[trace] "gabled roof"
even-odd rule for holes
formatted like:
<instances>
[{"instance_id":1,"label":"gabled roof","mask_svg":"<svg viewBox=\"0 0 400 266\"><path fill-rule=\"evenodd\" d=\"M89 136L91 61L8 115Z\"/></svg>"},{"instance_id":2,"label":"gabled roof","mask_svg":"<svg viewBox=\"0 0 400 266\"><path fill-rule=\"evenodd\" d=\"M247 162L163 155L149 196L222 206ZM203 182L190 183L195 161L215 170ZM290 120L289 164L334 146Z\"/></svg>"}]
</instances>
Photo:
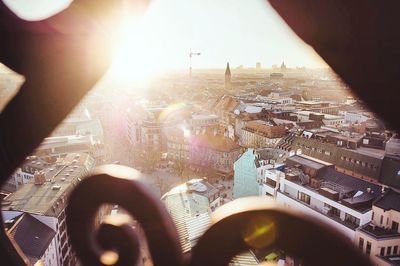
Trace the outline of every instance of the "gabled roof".
<instances>
[{"instance_id":1,"label":"gabled roof","mask_svg":"<svg viewBox=\"0 0 400 266\"><path fill-rule=\"evenodd\" d=\"M17 222L12 226L8 232L10 238L14 239L18 245L31 262L33 264L43 256L50 243L54 237L56 233L55 231L35 218L31 214L24 213L18 218Z\"/></svg>"},{"instance_id":2,"label":"gabled roof","mask_svg":"<svg viewBox=\"0 0 400 266\"><path fill-rule=\"evenodd\" d=\"M191 138L191 145L194 145L208 148L213 150L225 152L229 152L237 150L241 148L235 141L230 138L226 137L223 135L219 134L215 135L211 134L198 134L200 135L196 135Z\"/></svg>"}]
</instances>

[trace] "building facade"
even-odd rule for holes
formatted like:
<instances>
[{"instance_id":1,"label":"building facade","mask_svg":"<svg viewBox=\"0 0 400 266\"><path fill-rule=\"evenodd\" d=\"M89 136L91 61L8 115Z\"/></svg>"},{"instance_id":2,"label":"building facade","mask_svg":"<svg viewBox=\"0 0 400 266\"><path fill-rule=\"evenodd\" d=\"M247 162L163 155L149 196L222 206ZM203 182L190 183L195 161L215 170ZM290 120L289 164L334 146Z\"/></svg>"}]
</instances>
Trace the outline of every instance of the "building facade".
<instances>
[{"instance_id":1,"label":"building facade","mask_svg":"<svg viewBox=\"0 0 400 266\"><path fill-rule=\"evenodd\" d=\"M33 217L50 228L55 232L56 259L56 263L51 265L58 265L63 266L76 265L77 259L73 251L67 234L65 209L68 195L77 184L93 169L95 162L93 158L86 154L74 153L76 154L69 154L52 165L35 174L32 181L25 184L16 191L5 198L3 202L2 211L4 220L11 220L24 213L28 213Z\"/></svg>"}]
</instances>

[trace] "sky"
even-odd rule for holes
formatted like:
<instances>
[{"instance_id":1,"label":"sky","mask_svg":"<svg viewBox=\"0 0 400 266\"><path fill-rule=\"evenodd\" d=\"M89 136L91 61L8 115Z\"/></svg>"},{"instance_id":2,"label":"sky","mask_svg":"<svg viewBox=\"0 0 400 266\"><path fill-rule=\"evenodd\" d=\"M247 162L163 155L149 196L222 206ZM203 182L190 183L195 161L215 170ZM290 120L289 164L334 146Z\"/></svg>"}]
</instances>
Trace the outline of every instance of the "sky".
<instances>
[{"instance_id":1,"label":"sky","mask_svg":"<svg viewBox=\"0 0 400 266\"><path fill-rule=\"evenodd\" d=\"M114 70L122 74L134 71L141 75L145 75L166 70L185 69L189 67L188 51L201 52L200 56L193 57L192 64L193 68L224 68L228 61L233 68L241 65L248 67L254 67L257 61L264 67L270 67L274 64L280 65L283 60L288 67L303 66L314 68L326 66L313 49L300 40L286 25L269 5L267 1L261 0L153 0L143 15L133 23L129 16L125 20L121 29L121 34L115 51ZM21 16L30 19L37 19L69 5L71 0L2 0L11 7Z\"/></svg>"}]
</instances>

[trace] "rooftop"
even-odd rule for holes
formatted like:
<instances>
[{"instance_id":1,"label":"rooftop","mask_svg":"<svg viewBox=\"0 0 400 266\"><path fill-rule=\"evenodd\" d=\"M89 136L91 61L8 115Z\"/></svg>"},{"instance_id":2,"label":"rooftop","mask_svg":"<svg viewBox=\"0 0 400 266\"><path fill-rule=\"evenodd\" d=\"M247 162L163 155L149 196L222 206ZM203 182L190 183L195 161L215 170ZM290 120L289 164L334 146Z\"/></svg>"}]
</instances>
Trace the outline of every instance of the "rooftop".
<instances>
[{"instance_id":1,"label":"rooftop","mask_svg":"<svg viewBox=\"0 0 400 266\"><path fill-rule=\"evenodd\" d=\"M369 156L380 160L384 158L385 152L384 150L372 148L366 147L360 147L355 150L351 149L352 152L355 153L356 153ZM345 149L348 150L350 149Z\"/></svg>"},{"instance_id":2,"label":"rooftop","mask_svg":"<svg viewBox=\"0 0 400 266\"><path fill-rule=\"evenodd\" d=\"M55 231L29 214L25 213L16 218L14 218L18 220L15 223L7 232L11 239L15 241L30 261L33 264L43 256L50 243L54 237L56 233Z\"/></svg>"},{"instance_id":3,"label":"rooftop","mask_svg":"<svg viewBox=\"0 0 400 266\"><path fill-rule=\"evenodd\" d=\"M342 116L333 115L316 112L310 111L299 111L295 113L298 113L296 114L308 116L311 114L324 116L324 119L329 120L342 119Z\"/></svg>"},{"instance_id":4,"label":"rooftop","mask_svg":"<svg viewBox=\"0 0 400 266\"><path fill-rule=\"evenodd\" d=\"M196 135L192 136L191 143L192 145L196 145L209 148L214 150L228 152L242 148L232 139L224 136L225 135L217 134L216 135L210 134L198 134L200 135Z\"/></svg>"},{"instance_id":5,"label":"rooftop","mask_svg":"<svg viewBox=\"0 0 400 266\"><path fill-rule=\"evenodd\" d=\"M46 181L42 185L34 184L33 180L29 183L23 185L15 192L6 197L2 203L2 210L4 211L8 210L21 211L30 213L57 217L60 212L65 208L66 198L69 193L77 184L94 166L94 160L88 154L82 154L74 153L72 154L68 154L64 159L59 161L54 165L46 169L45 176Z\"/></svg>"},{"instance_id":6,"label":"rooftop","mask_svg":"<svg viewBox=\"0 0 400 266\"><path fill-rule=\"evenodd\" d=\"M332 164L316 159L306 155L295 155L287 159L290 160L290 161L318 170L323 168L326 166L332 165Z\"/></svg>"},{"instance_id":7,"label":"rooftop","mask_svg":"<svg viewBox=\"0 0 400 266\"><path fill-rule=\"evenodd\" d=\"M385 261L391 265L396 266L400 266L400 256L398 255L393 255L391 256L383 256L385 257L377 256L381 259Z\"/></svg>"},{"instance_id":8,"label":"rooftop","mask_svg":"<svg viewBox=\"0 0 400 266\"><path fill-rule=\"evenodd\" d=\"M382 228L374 225L370 223L368 223L360 228L359 230L362 232L367 234L375 238L376 239L397 238L400 240L400 233L399 233L395 231Z\"/></svg>"},{"instance_id":9,"label":"rooftop","mask_svg":"<svg viewBox=\"0 0 400 266\"><path fill-rule=\"evenodd\" d=\"M162 197L167 209L171 215L174 222L178 230L181 245L183 252L190 252L199 238L208 228L211 224L209 201L207 197L200 194L206 192L207 188L202 181L197 179L195 180L190 180L190 183L186 183L173 188ZM195 188L196 187L189 188L195 184L202 184Z\"/></svg>"},{"instance_id":10,"label":"rooftop","mask_svg":"<svg viewBox=\"0 0 400 266\"><path fill-rule=\"evenodd\" d=\"M389 189L374 202L374 206L384 209L385 211L390 210L394 210L400 212L400 193L393 191L395 190Z\"/></svg>"}]
</instances>

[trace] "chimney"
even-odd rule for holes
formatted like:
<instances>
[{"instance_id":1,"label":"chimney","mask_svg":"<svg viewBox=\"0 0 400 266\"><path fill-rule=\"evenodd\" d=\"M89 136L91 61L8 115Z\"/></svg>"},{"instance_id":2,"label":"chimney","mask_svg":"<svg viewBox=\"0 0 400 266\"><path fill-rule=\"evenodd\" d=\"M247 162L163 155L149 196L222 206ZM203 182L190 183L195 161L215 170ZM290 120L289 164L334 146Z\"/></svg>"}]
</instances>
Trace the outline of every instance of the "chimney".
<instances>
[{"instance_id":1,"label":"chimney","mask_svg":"<svg viewBox=\"0 0 400 266\"><path fill-rule=\"evenodd\" d=\"M371 193L371 188L367 188L367 192L370 193Z\"/></svg>"},{"instance_id":2,"label":"chimney","mask_svg":"<svg viewBox=\"0 0 400 266\"><path fill-rule=\"evenodd\" d=\"M34 177L34 184L36 185L40 185L44 184L46 180L44 172L40 171L41 172L35 172Z\"/></svg>"}]
</instances>

